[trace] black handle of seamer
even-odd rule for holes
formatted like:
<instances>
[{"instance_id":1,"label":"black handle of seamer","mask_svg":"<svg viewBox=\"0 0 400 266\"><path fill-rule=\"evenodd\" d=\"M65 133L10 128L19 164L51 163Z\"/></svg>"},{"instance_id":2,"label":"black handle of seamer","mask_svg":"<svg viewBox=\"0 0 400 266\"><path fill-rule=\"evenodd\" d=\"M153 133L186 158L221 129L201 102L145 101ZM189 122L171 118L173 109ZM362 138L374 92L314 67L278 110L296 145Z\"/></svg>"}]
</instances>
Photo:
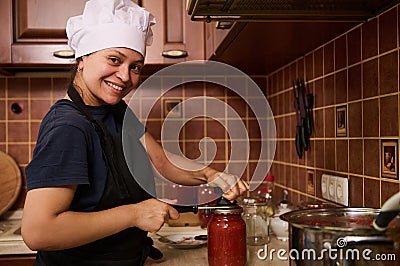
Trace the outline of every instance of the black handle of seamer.
<instances>
[{"instance_id":1,"label":"black handle of seamer","mask_svg":"<svg viewBox=\"0 0 400 266\"><path fill-rule=\"evenodd\" d=\"M195 214L197 214L198 210L198 206L197 205L195 206L190 206L174 205L170 205L174 208L180 213L184 213L193 212Z\"/></svg>"},{"instance_id":2,"label":"black handle of seamer","mask_svg":"<svg viewBox=\"0 0 400 266\"><path fill-rule=\"evenodd\" d=\"M223 193L222 189L218 187L214 187L214 191L217 195L221 196L217 199L216 206L230 206L235 205L237 204L236 200L232 202L223 197ZM171 205L174 208L180 213L185 213L192 212L195 214L197 214L199 209L197 205L193 206L172 205Z\"/></svg>"}]
</instances>

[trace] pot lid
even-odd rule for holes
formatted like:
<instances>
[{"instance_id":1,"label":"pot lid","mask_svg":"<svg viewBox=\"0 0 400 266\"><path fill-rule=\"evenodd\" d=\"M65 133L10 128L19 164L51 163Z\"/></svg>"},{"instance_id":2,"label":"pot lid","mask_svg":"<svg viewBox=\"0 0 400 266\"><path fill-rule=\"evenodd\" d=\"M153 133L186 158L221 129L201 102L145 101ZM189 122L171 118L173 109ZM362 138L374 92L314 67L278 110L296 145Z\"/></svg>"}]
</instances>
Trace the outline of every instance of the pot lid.
<instances>
[{"instance_id":1,"label":"pot lid","mask_svg":"<svg viewBox=\"0 0 400 266\"><path fill-rule=\"evenodd\" d=\"M20 192L22 183L20 170L17 164L14 159L4 152L0 151L0 215L6 212L14 203L18 197Z\"/></svg>"},{"instance_id":2,"label":"pot lid","mask_svg":"<svg viewBox=\"0 0 400 266\"><path fill-rule=\"evenodd\" d=\"M367 208L332 208L330 209L310 209L298 210L286 213L280 216L280 218L298 228L310 228L320 230L322 229L340 231L369 230L373 230L372 223L379 213L379 209ZM389 229L397 228L395 229L400 229L400 216L398 216L392 220L388 227Z\"/></svg>"}]
</instances>

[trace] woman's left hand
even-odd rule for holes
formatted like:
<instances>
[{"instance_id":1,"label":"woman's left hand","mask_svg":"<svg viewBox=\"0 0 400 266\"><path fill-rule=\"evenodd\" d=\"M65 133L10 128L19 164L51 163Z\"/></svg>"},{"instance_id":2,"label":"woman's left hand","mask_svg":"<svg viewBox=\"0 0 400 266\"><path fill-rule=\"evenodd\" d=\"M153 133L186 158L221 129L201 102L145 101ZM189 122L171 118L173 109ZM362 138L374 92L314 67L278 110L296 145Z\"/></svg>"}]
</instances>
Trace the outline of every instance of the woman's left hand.
<instances>
[{"instance_id":1,"label":"woman's left hand","mask_svg":"<svg viewBox=\"0 0 400 266\"><path fill-rule=\"evenodd\" d=\"M249 189L249 185L243 180L239 177L235 175L225 173L221 172L218 172L214 174L215 178L208 183L211 186L217 186L221 188L224 192L223 197L231 201L234 200L245 192Z\"/></svg>"}]
</instances>

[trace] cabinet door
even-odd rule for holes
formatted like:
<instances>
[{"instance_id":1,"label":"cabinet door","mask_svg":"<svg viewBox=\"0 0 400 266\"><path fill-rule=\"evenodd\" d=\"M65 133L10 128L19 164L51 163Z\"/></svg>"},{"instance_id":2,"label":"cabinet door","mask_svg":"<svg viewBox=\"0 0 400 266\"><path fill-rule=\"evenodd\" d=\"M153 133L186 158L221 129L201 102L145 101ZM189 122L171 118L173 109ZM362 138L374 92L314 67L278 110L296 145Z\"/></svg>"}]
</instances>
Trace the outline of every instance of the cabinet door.
<instances>
[{"instance_id":1,"label":"cabinet door","mask_svg":"<svg viewBox=\"0 0 400 266\"><path fill-rule=\"evenodd\" d=\"M37 64L69 64L73 62L73 59L68 59L58 58L53 55L54 51L65 50L69 50L65 29L66 23L69 17L81 14L86 1L78 0L71 0L67 2L58 0L37 0L33 1L29 0L14 0L14 5L13 14L15 23L14 26L14 40L11 46L12 63Z\"/></svg>"},{"instance_id":2,"label":"cabinet door","mask_svg":"<svg viewBox=\"0 0 400 266\"><path fill-rule=\"evenodd\" d=\"M10 64L11 62L11 55L12 33L12 4L11 0L4 0L0 1L0 36L0 63Z\"/></svg>"},{"instance_id":3,"label":"cabinet door","mask_svg":"<svg viewBox=\"0 0 400 266\"><path fill-rule=\"evenodd\" d=\"M170 64L184 61L205 59L204 54L204 23L191 21L189 16L186 11L186 7L185 0L160 0L156 1L152 0L143 0L142 2L144 7L155 16L157 23L152 28L154 34L152 46L147 48L146 61L147 64ZM188 56L185 58L167 58L162 56L162 52L169 50L183 50L188 52Z\"/></svg>"},{"instance_id":4,"label":"cabinet door","mask_svg":"<svg viewBox=\"0 0 400 266\"><path fill-rule=\"evenodd\" d=\"M35 255L1 255L0 258L0 266L11 266L9 265L16 266L32 266L35 260Z\"/></svg>"},{"instance_id":5,"label":"cabinet door","mask_svg":"<svg viewBox=\"0 0 400 266\"><path fill-rule=\"evenodd\" d=\"M205 54L207 59L212 59L216 57L217 55L217 51L221 52L225 49L227 45L229 45L231 38L227 37L231 34L231 31L236 31L232 29L236 29L238 27L236 23L235 25L230 28L225 29L221 29L217 28L217 23L215 22L209 22L211 23L206 23L205 38Z\"/></svg>"},{"instance_id":6,"label":"cabinet door","mask_svg":"<svg viewBox=\"0 0 400 266\"><path fill-rule=\"evenodd\" d=\"M79 0L60 1L50 0L14 0L15 32L15 43L33 42L42 43L66 43L66 34L65 29L66 23L69 17L81 14L84 7L85 1Z\"/></svg>"}]
</instances>

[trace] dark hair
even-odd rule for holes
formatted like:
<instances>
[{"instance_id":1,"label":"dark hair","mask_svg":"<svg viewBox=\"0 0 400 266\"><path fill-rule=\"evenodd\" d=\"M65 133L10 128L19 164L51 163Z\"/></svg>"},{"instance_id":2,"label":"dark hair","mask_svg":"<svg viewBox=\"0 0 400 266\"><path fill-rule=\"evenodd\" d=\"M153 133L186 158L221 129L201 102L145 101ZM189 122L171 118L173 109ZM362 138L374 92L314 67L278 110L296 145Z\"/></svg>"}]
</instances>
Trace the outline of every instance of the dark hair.
<instances>
[{"instance_id":1,"label":"dark hair","mask_svg":"<svg viewBox=\"0 0 400 266\"><path fill-rule=\"evenodd\" d=\"M79 62L82 61L82 57L78 57L80 58L77 58L75 64L72 65L70 71L70 76L71 82L73 82L76 75Z\"/></svg>"}]
</instances>

